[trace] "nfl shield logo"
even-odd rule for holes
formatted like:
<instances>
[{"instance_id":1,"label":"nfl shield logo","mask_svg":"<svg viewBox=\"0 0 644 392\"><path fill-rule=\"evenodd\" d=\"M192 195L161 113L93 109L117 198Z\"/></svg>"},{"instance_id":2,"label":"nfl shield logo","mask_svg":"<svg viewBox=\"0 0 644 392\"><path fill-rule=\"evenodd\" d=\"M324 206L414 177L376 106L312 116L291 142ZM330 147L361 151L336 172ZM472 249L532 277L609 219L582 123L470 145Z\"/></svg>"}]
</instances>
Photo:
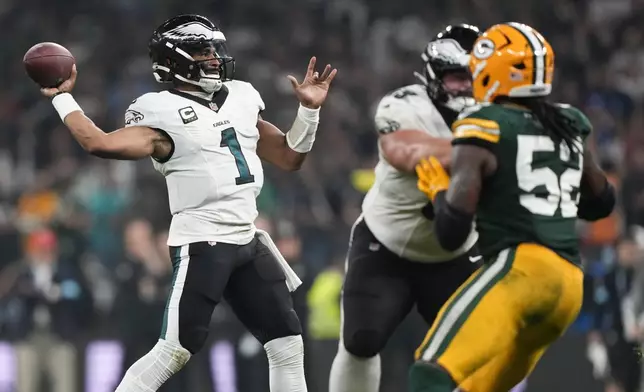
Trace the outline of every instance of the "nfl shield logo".
<instances>
[{"instance_id":1,"label":"nfl shield logo","mask_svg":"<svg viewBox=\"0 0 644 392\"><path fill-rule=\"evenodd\" d=\"M214 111L218 111L218 107L216 103L212 102L210 102L209 105L210 109Z\"/></svg>"}]
</instances>

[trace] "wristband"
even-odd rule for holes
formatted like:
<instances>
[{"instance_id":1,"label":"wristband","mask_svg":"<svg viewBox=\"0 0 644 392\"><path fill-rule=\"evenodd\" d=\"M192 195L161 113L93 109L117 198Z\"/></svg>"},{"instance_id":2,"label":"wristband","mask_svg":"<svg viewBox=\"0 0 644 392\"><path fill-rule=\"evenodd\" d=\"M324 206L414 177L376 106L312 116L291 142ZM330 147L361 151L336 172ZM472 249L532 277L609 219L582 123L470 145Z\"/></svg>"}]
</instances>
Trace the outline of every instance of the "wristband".
<instances>
[{"instance_id":1,"label":"wristband","mask_svg":"<svg viewBox=\"0 0 644 392\"><path fill-rule=\"evenodd\" d=\"M64 123L66 116L75 111L79 111L83 112L82 108L78 104L70 93L61 93L55 95L52 99L52 103L59 116Z\"/></svg>"},{"instance_id":2,"label":"wristband","mask_svg":"<svg viewBox=\"0 0 644 392\"><path fill-rule=\"evenodd\" d=\"M306 108L300 104L296 117L291 128L286 135L287 144L292 150L301 153L307 153L312 149L319 121L319 108L315 109Z\"/></svg>"},{"instance_id":3,"label":"wristband","mask_svg":"<svg viewBox=\"0 0 644 392\"><path fill-rule=\"evenodd\" d=\"M319 123L319 118L320 108L313 109L309 108L306 107L300 104L298 110L297 116L302 118L304 121Z\"/></svg>"}]
</instances>

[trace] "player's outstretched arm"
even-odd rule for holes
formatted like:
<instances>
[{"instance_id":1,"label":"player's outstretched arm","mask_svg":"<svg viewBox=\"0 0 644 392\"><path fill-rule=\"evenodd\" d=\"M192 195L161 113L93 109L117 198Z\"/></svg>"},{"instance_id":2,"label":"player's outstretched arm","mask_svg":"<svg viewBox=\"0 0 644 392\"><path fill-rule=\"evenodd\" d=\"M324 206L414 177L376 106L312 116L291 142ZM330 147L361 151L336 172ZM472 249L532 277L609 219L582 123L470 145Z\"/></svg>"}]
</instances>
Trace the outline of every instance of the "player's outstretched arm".
<instances>
[{"instance_id":1,"label":"player's outstretched arm","mask_svg":"<svg viewBox=\"0 0 644 392\"><path fill-rule=\"evenodd\" d=\"M312 57L309 63L305 77L300 84L294 76L288 76L300 104L296 117L289 131L284 133L273 125L259 118L257 125L260 135L257 151L260 158L274 164L279 167L286 170L298 170L301 166L307 153L312 149L319 121L319 111L327 96L330 85L337 73L337 69L332 69L328 63L321 75L315 70L316 58Z\"/></svg>"},{"instance_id":2,"label":"player's outstretched arm","mask_svg":"<svg viewBox=\"0 0 644 392\"><path fill-rule=\"evenodd\" d=\"M394 132L384 133L380 133L379 140L380 148L384 158L388 163L401 172L414 173L416 165L423 159L429 156L434 156L442 164L444 168L449 169L452 149L450 139L433 137L422 131L402 129Z\"/></svg>"},{"instance_id":3,"label":"player's outstretched arm","mask_svg":"<svg viewBox=\"0 0 644 392\"><path fill-rule=\"evenodd\" d=\"M108 134L95 125L92 120L85 116L81 108L70 93L75 84L77 76L77 70L74 64L70 78L56 88L41 88L43 95L52 99L52 103L61 118L76 140L85 150L94 155L102 158L111 159L134 160L162 154L165 144L169 144L164 135L150 128L138 126L124 128Z\"/></svg>"},{"instance_id":4,"label":"player's outstretched arm","mask_svg":"<svg viewBox=\"0 0 644 392\"><path fill-rule=\"evenodd\" d=\"M580 200L578 206L578 217L583 220L594 221L605 218L611 214L616 203L616 196L614 187L609 183L605 174L598 164L591 150L585 145L584 152L583 169L580 190Z\"/></svg>"},{"instance_id":5,"label":"player's outstretched arm","mask_svg":"<svg viewBox=\"0 0 644 392\"><path fill-rule=\"evenodd\" d=\"M153 129L143 126L134 126L122 128L110 133L105 133L80 111L75 111L64 117L64 123L84 150L100 158L122 160L136 160L151 157L161 159L164 155L161 151L167 140L163 134Z\"/></svg>"}]
</instances>

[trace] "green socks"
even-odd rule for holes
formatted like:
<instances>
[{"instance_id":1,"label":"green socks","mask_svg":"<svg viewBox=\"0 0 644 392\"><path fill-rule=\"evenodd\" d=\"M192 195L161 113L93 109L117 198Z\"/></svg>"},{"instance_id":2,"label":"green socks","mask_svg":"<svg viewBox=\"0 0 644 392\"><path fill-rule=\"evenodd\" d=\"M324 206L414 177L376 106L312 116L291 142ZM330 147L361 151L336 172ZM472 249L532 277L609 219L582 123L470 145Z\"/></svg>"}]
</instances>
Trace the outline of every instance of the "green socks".
<instances>
[{"instance_id":1,"label":"green socks","mask_svg":"<svg viewBox=\"0 0 644 392\"><path fill-rule=\"evenodd\" d=\"M458 387L451 378L450 375L438 366L425 362L418 361L412 365L409 374L409 392L452 392Z\"/></svg>"}]
</instances>

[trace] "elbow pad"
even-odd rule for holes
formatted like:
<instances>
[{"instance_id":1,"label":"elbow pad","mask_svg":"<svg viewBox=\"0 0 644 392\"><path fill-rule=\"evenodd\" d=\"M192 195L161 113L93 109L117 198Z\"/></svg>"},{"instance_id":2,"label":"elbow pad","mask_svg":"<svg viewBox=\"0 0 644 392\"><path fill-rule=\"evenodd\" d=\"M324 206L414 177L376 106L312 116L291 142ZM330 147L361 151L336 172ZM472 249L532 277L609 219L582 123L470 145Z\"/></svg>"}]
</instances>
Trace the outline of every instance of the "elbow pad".
<instances>
[{"instance_id":1,"label":"elbow pad","mask_svg":"<svg viewBox=\"0 0 644 392\"><path fill-rule=\"evenodd\" d=\"M578 206L578 218L589 221L596 221L608 217L612 212L616 203L616 196L614 187L606 180L606 185L603 191L598 195L593 195L589 189L582 184L580 191L580 200Z\"/></svg>"},{"instance_id":2,"label":"elbow pad","mask_svg":"<svg viewBox=\"0 0 644 392\"><path fill-rule=\"evenodd\" d=\"M475 215L462 212L449 205L445 198L445 190L438 193L434 201L434 212L435 216L434 223L434 230L439 243L443 249L450 251L454 251L463 245L467 239L472 229L472 221Z\"/></svg>"}]
</instances>

